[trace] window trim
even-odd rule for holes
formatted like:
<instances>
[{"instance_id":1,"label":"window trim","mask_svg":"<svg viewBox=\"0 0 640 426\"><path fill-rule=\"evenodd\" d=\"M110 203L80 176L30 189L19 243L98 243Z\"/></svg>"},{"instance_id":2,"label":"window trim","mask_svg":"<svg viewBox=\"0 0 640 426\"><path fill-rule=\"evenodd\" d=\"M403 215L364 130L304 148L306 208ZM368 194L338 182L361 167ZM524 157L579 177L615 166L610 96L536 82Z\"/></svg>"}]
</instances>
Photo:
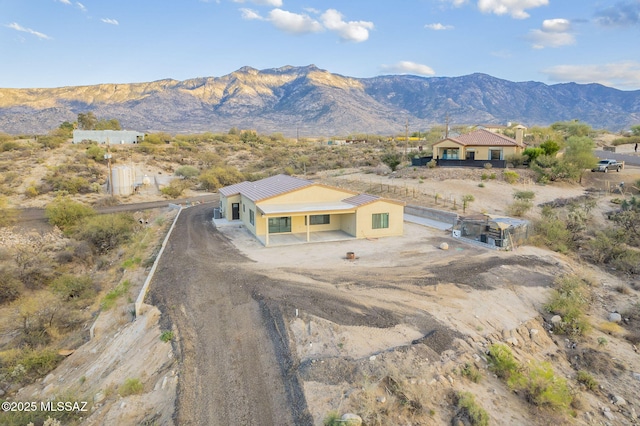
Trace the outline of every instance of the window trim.
<instances>
[{"instance_id":1,"label":"window trim","mask_svg":"<svg viewBox=\"0 0 640 426\"><path fill-rule=\"evenodd\" d=\"M373 213L372 216L372 229L388 229L389 227L389 214L388 212L385 212L381 213Z\"/></svg>"}]
</instances>

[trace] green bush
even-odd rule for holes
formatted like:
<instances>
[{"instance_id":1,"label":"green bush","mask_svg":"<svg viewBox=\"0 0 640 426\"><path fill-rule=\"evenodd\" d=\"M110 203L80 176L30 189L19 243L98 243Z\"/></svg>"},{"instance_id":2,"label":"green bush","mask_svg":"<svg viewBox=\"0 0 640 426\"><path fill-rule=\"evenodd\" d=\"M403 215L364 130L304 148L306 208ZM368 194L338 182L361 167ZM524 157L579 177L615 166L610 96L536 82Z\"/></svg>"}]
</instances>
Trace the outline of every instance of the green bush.
<instances>
[{"instance_id":1,"label":"green bush","mask_svg":"<svg viewBox=\"0 0 640 426\"><path fill-rule=\"evenodd\" d=\"M95 211L90 207L65 197L58 197L46 206L45 210L45 214L51 224L60 228L66 234L70 233L82 220L95 214Z\"/></svg>"},{"instance_id":2,"label":"green bush","mask_svg":"<svg viewBox=\"0 0 640 426\"><path fill-rule=\"evenodd\" d=\"M545 310L553 314L560 315L563 321L555 326L554 331L560 334L567 334L573 336L580 336L585 334L590 328L589 324L585 316L585 312L588 308L591 296L591 292L584 280L575 275L567 275L559 277L555 281L555 288L548 303L544 306Z\"/></svg>"},{"instance_id":3,"label":"green bush","mask_svg":"<svg viewBox=\"0 0 640 426\"><path fill-rule=\"evenodd\" d=\"M76 229L74 235L76 239L85 241L91 244L97 253L102 254L106 253L129 240L136 230L137 223L130 213L119 213L113 214L86 217Z\"/></svg>"},{"instance_id":4,"label":"green bush","mask_svg":"<svg viewBox=\"0 0 640 426\"><path fill-rule=\"evenodd\" d=\"M162 331L160 338L161 341L166 343L169 342L174 339L174 334L173 332L169 330Z\"/></svg>"},{"instance_id":5,"label":"green bush","mask_svg":"<svg viewBox=\"0 0 640 426\"><path fill-rule=\"evenodd\" d=\"M474 364L470 363L466 363L461 369L461 375L467 378L475 383L479 383L482 378L482 373Z\"/></svg>"},{"instance_id":6,"label":"green bush","mask_svg":"<svg viewBox=\"0 0 640 426\"><path fill-rule=\"evenodd\" d=\"M85 154L87 157L92 159L97 162L101 162L105 160L104 156L105 156L106 152L104 149L97 145L92 145L86 150Z\"/></svg>"},{"instance_id":7,"label":"green bush","mask_svg":"<svg viewBox=\"0 0 640 426\"><path fill-rule=\"evenodd\" d=\"M532 239L534 243L545 246L554 251L562 253L567 253L574 246L573 238L574 234L567 228L567 224L557 216L557 212L553 207L545 206L542 210L542 218L534 222L534 228L535 234Z\"/></svg>"},{"instance_id":8,"label":"green bush","mask_svg":"<svg viewBox=\"0 0 640 426\"><path fill-rule=\"evenodd\" d=\"M340 414L336 411L330 411L325 417L323 421L323 425L326 426L342 426L343 424Z\"/></svg>"},{"instance_id":9,"label":"green bush","mask_svg":"<svg viewBox=\"0 0 640 426\"><path fill-rule=\"evenodd\" d=\"M176 168L175 175L177 176L184 177L182 178L189 179L194 178L198 176L200 172L196 167L185 165L187 166L182 166L177 169Z\"/></svg>"},{"instance_id":10,"label":"green bush","mask_svg":"<svg viewBox=\"0 0 640 426\"><path fill-rule=\"evenodd\" d=\"M119 395L123 397L140 394L143 392L144 388L143 384L141 383L139 379L135 378L127 378L119 390Z\"/></svg>"},{"instance_id":11,"label":"green bush","mask_svg":"<svg viewBox=\"0 0 640 426\"><path fill-rule=\"evenodd\" d=\"M22 291L23 286L20 280L7 270L0 270L0 304L8 303L15 300L19 298Z\"/></svg>"},{"instance_id":12,"label":"green bush","mask_svg":"<svg viewBox=\"0 0 640 426\"><path fill-rule=\"evenodd\" d=\"M170 182L170 184L162 188L161 189L161 193L173 199L179 198L181 196L188 185L184 181L176 179Z\"/></svg>"},{"instance_id":13,"label":"green bush","mask_svg":"<svg viewBox=\"0 0 640 426\"><path fill-rule=\"evenodd\" d=\"M509 170L505 170L503 173L503 178L506 182L510 184L514 184L518 181L519 177L519 173Z\"/></svg>"},{"instance_id":14,"label":"green bush","mask_svg":"<svg viewBox=\"0 0 640 426\"><path fill-rule=\"evenodd\" d=\"M112 308L115 304L118 298L128 293L131 284L129 280L125 280L119 284L105 295L101 303L101 309L106 310Z\"/></svg>"},{"instance_id":15,"label":"green bush","mask_svg":"<svg viewBox=\"0 0 640 426\"><path fill-rule=\"evenodd\" d=\"M53 291L65 300L86 299L92 297L95 293L94 285L92 279L87 276L76 276L68 274L65 274L58 277L52 282L51 287Z\"/></svg>"},{"instance_id":16,"label":"green bush","mask_svg":"<svg viewBox=\"0 0 640 426\"><path fill-rule=\"evenodd\" d=\"M540 363L533 363L525 373L519 375L517 379L512 382L511 386L518 388L524 391L527 401L537 406L546 407L552 409L568 409L573 399L565 379L555 375L550 363L546 362Z\"/></svg>"},{"instance_id":17,"label":"green bush","mask_svg":"<svg viewBox=\"0 0 640 426\"><path fill-rule=\"evenodd\" d=\"M7 198L3 196L0 196L0 228L12 225L16 221L17 213L16 209L9 207L9 204Z\"/></svg>"},{"instance_id":18,"label":"green bush","mask_svg":"<svg viewBox=\"0 0 640 426\"><path fill-rule=\"evenodd\" d=\"M577 381L585 386L588 390L593 391L597 389L599 385L598 384L598 383L589 372L583 370L579 370L577 374Z\"/></svg>"},{"instance_id":19,"label":"green bush","mask_svg":"<svg viewBox=\"0 0 640 426\"><path fill-rule=\"evenodd\" d=\"M457 392L456 395L457 402L456 403L457 408L462 412L463 417L467 418L471 426L487 426L489 423L489 418L488 414L475 400L474 396L468 392Z\"/></svg>"},{"instance_id":20,"label":"green bush","mask_svg":"<svg viewBox=\"0 0 640 426\"><path fill-rule=\"evenodd\" d=\"M520 368L511 351L505 344L494 344L490 346L488 354L489 364L489 369L496 374L499 378L507 380L518 374Z\"/></svg>"},{"instance_id":21,"label":"green bush","mask_svg":"<svg viewBox=\"0 0 640 426\"><path fill-rule=\"evenodd\" d=\"M199 180L203 188L208 191L214 191L221 187L222 187L238 183L244 180L244 175L235 168L231 166L216 166L205 171L199 176Z\"/></svg>"},{"instance_id":22,"label":"green bush","mask_svg":"<svg viewBox=\"0 0 640 426\"><path fill-rule=\"evenodd\" d=\"M507 215L515 217L521 217L525 215L533 206L533 202L526 200L515 200L514 202L507 206Z\"/></svg>"}]
</instances>

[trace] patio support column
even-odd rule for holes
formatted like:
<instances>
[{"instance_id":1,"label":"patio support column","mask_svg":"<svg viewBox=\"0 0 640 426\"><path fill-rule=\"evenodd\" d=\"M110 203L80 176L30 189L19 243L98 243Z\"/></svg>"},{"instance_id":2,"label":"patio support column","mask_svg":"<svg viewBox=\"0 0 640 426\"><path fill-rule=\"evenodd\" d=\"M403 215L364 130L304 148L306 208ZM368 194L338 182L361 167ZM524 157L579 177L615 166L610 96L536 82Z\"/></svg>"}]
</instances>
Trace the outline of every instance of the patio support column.
<instances>
[{"instance_id":1,"label":"patio support column","mask_svg":"<svg viewBox=\"0 0 640 426\"><path fill-rule=\"evenodd\" d=\"M306 241L309 242L310 240L310 217L307 213L307 215L305 215L306 221Z\"/></svg>"},{"instance_id":2,"label":"patio support column","mask_svg":"<svg viewBox=\"0 0 640 426\"><path fill-rule=\"evenodd\" d=\"M265 247L269 245L269 219L266 215L265 218L266 231L265 236Z\"/></svg>"}]
</instances>

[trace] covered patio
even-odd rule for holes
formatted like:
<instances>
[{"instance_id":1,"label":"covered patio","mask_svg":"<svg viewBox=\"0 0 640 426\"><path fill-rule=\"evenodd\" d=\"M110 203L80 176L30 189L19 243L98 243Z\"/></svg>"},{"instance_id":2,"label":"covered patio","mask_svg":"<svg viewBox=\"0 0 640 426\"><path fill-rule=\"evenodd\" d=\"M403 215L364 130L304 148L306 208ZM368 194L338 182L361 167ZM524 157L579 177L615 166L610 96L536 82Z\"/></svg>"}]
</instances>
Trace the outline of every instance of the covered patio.
<instances>
[{"instance_id":1,"label":"covered patio","mask_svg":"<svg viewBox=\"0 0 640 426\"><path fill-rule=\"evenodd\" d=\"M343 241L348 240L355 240L355 237L341 230L332 230L328 231L319 231L304 233L269 234L268 240L269 238L268 247L278 246L282 246L311 243ZM264 245L267 246L265 236L258 236L258 240Z\"/></svg>"}]
</instances>

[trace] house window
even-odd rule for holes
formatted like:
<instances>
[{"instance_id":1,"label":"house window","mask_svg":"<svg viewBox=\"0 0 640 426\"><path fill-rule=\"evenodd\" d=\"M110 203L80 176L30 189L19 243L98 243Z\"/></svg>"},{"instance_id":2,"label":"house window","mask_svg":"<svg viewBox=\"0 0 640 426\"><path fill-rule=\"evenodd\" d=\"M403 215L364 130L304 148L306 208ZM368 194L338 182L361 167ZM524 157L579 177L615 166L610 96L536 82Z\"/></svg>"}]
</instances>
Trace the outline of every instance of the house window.
<instances>
[{"instance_id":1,"label":"house window","mask_svg":"<svg viewBox=\"0 0 640 426\"><path fill-rule=\"evenodd\" d=\"M372 229L378 229L389 228L389 214L387 213L380 213L376 214L372 214Z\"/></svg>"},{"instance_id":2,"label":"house window","mask_svg":"<svg viewBox=\"0 0 640 426\"><path fill-rule=\"evenodd\" d=\"M330 217L329 213L324 215L310 215L309 221L310 225L315 225L330 224ZM305 215L305 227L307 224L307 218Z\"/></svg>"},{"instance_id":3,"label":"house window","mask_svg":"<svg viewBox=\"0 0 640 426\"><path fill-rule=\"evenodd\" d=\"M254 211L251 209L250 208L249 215L249 220L251 225L255 225L255 218Z\"/></svg>"},{"instance_id":4,"label":"house window","mask_svg":"<svg viewBox=\"0 0 640 426\"><path fill-rule=\"evenodd\" d=\"M245 204L242 205L243 210L243 214L246 210L245 209Z\"/></svg>"},{"instance_id":5,"label":"house window","mask_svg":"<svg viewBox=\"0 0 640 426\"><path fill-rule=\"evenodd\" d=\"M447 159L451 160L452 159L456 160L459 159L459 148L447 148L443 150L443 156L442 158L446 160Z\"/></svg>"},{"instance_id":6,"label":"house window","mask_svg":"<svg viewBox=\"0 0 640 426\"><path fill-rule=\"evenodd\" d=\"M269 233L280 233L291 232L291 217L276 217L274 218L269 218L268 221Z\"/></svg>"},{"instance_id":7,"label":"house window","mask_svg":"<svg viewBox=\"0 0 640 426\"><path fill-rule=\"evenodd\" d=\"M501 160L502 158L502 150L500 149L490 149L489 152L490 156L490 160Z\"/></svg>"},{"instance_id":8,"label":"house window","mask_svg":"<svg viewBox=\"0 0 640 426\"><path fill-rule=\"evenodd\" d=\"M471 151L467 150L465 154L465 159L468 160L475 160L475 151Z\"/></svg>"}]
</instances>

